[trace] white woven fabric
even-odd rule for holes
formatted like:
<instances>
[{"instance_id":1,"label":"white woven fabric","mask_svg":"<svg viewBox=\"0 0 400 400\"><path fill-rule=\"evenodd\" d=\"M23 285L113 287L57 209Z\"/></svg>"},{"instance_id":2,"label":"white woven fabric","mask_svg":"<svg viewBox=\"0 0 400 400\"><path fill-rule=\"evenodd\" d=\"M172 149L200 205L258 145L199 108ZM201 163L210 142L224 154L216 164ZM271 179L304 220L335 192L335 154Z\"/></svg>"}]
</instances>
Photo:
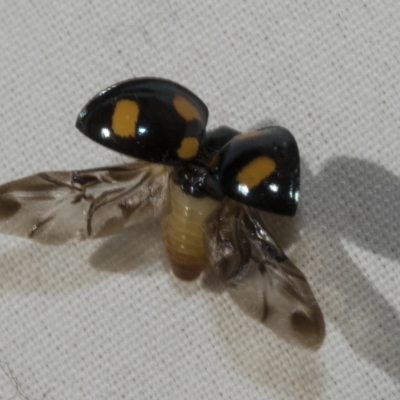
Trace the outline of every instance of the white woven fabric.
<instances>
[{"instance_id":1,"label":"white woven fabric","mask_svg":"<svg viewBox=\"0 0 400 400\"><path fill-rule=\"evenodd\" d=\"M307 276L327 321L327 337L318 354L292 348L264 327L242 314L229 297L200 282L190 285L177 281L169 272L157 223L105 240L55 247L43 246L21 239L0 235L0 399L131 399L398 399L400 387L400 205L400 23L398 2L327 1L323 2L178 0L54 2L46 1L1 0L0 5L0 138L1 183L44 170L86 168L120 163L126 159L85 139L74 127L76 115L89 98L108 85L133 77L156 76L175 80L197 93L210 108L209 127L225 124L245 131L271 120L289 129L296 136L302 156L302 198L296 218L271 217L271 228L292 259Z\"/></svg>"}]
</instances>

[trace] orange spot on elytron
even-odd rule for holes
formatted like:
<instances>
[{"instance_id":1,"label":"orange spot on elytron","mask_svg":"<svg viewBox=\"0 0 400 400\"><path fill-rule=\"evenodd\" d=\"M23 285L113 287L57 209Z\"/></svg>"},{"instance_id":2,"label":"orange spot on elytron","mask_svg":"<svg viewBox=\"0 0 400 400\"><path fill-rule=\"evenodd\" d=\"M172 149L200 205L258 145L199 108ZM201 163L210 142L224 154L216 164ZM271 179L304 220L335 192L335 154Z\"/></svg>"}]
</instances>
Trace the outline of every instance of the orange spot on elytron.
<instances>
[{"instance_id":1,"label":"orange spot on elytron","mask_svg":"<svg viewBox=\"0 0 400 400\"><path fill-rule=\"evenodd\" d=\"M186 121L190 121L194 119L202 120L200 114L197 109L192 103L182 96L180 95L175 95L173 102L175 108L178 114L183 117Z\"/></svg>"},{"instance_id":2,"label":"orange spot on elytron","mask_svg":"<svg viewBox=\"0 0 400 400\"><path fill-rule=\"evenodd\" d=\"M187 137L182 140L181 145L178 151L178 155L180 159L187 160L193 158L197 155L199 148L199 144L198 140L194 137Z\"/></svg>"},{"instance_id":3,"label":"orange spot on elytron","mask_svg":"<svg viewBox=\"0 0 400 400\"><path fill-rule=\"evenodd\" d=\"M112 129L115 135L122 137L122 138L135 137L136 133L136 126L139 114L139 106L135 101L124 99L117 102L114 111L112 118Z\"/></svg>"},{"instance_id":4,"label":"orange spot on elytron","mask_svg":"<svg viewBox=\"0 0 400 400\"><path fill-rule=\"evenodd\" d=\"M265 156L261 156L256 158L249 163L238 173L237 177L237 181L241 184L246 185L250 189L258 185L263 180L271 175L275 171L276 165L275 160Z\"/></svg>"}]
</instances>

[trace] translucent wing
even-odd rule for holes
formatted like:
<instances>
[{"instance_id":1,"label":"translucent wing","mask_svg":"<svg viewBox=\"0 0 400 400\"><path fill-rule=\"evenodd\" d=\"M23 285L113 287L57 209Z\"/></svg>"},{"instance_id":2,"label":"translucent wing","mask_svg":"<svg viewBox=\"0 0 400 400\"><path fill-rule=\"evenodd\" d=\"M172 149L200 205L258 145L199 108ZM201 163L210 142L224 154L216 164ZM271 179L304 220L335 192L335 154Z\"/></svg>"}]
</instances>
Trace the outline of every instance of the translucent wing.
<instances>
[{"instance_id":1,"label":"translucent wing","mask_svg":"<svg viewBox=\"0 0 400 400\"><path fill-rule=\"evenodd\" d=\"M267 230L258 212L253 208L239 204L231 200L225 200L221 205L203 224L205 243L210 259L211 264L219 275L227 284L227 289L234 300L245 312L254 318L260 320L277 334L289 342L299 344L304 347L319 348L323 341L325 334L325 327L322 314L314 296L303 274L286 256Z\"/></svg>"},{"instance_id":2,"label":"translucent wing","mask_svg":"<svg viewBox=\"0 0 400 400\"><path fill-rule=\"evenodd\" d=\"M68 172L69 171L44 172L17 180L0 186L0 232L24 237L48 244L60 244L68 241L79 240L91 237L99 237L116 233L144 219L156 216L161 212L165 199L169 169L163 166L142 162L107 168L102 168Z\"/></svg>"}]
</instances>

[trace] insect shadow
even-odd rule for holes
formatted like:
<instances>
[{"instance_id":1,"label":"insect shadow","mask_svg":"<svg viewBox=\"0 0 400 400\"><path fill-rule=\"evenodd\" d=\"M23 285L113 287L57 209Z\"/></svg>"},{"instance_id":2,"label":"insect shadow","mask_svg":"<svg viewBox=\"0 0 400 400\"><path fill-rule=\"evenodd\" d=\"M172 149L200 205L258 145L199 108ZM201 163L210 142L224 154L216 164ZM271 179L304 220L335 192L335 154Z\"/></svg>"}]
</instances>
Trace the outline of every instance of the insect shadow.
<instances>
[{"instance_id":1,"label":"insect shadow","mask_svg":"<svg viewBox=\"0 0 400 400\"><path fill-rule=\"evenodd\" d=\"M396 381L400 379L400 317L398 312L377 289L373 280L366 276L362 264L358 265L351 257L342 243L342 238L371 253L395 261L400 260L400 236L397 231L400 224L400 209L398 200L400 196L400 178L383 167L367 161L355 158L340 157L328 160L320 172L314 176L306 165L302 165L302 195L308 207L300 207L298 217L300 226L305 230L305 234L311 236L323 265L317 263L308 269L317 268L325 284L320 290L319 300L328 319L339 328L351 347L357 355L372 363ZM379 266L380 270L374 270L374 275L384 277L388 270Z\"/></svg>"}]
</instances>

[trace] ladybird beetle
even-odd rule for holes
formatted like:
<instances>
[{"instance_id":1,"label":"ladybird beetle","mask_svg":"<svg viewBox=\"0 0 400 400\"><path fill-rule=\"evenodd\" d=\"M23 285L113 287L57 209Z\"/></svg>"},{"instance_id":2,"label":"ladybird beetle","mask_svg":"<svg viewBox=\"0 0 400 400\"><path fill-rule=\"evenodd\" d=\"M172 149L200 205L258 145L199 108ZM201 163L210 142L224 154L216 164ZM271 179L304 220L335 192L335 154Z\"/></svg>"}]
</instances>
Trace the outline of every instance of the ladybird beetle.
<instances>
[{"instance_id":1,"label":"ladybird beetle","mask_svg":"<svg viewBox=\"0 0 400 400\"><path fill-rule=\"evenodd\" d=\"M291 216L295 214L299 198L300 174L299 151L293 135L284 127L270 126L244 134L224 125L207 132L208 108L196 95L177 83L157 78L141 78L118 83L102 91L86 104L78 116L75 126L87 137L109 148L140 160L125 165L69 172L65 171L45 172L4 184L0 188L0 232L26 237L41 242L54 244L111 235L149 218L160 217L164 246L175 276L184 280L194 280L205 270L224 282L226 290L247 314L259 320L289 342L312 348L319 348L326 334L323 316L304 275L286 256L269 232L259 213L264 211Z\"/></svg>"}]
</instances>

